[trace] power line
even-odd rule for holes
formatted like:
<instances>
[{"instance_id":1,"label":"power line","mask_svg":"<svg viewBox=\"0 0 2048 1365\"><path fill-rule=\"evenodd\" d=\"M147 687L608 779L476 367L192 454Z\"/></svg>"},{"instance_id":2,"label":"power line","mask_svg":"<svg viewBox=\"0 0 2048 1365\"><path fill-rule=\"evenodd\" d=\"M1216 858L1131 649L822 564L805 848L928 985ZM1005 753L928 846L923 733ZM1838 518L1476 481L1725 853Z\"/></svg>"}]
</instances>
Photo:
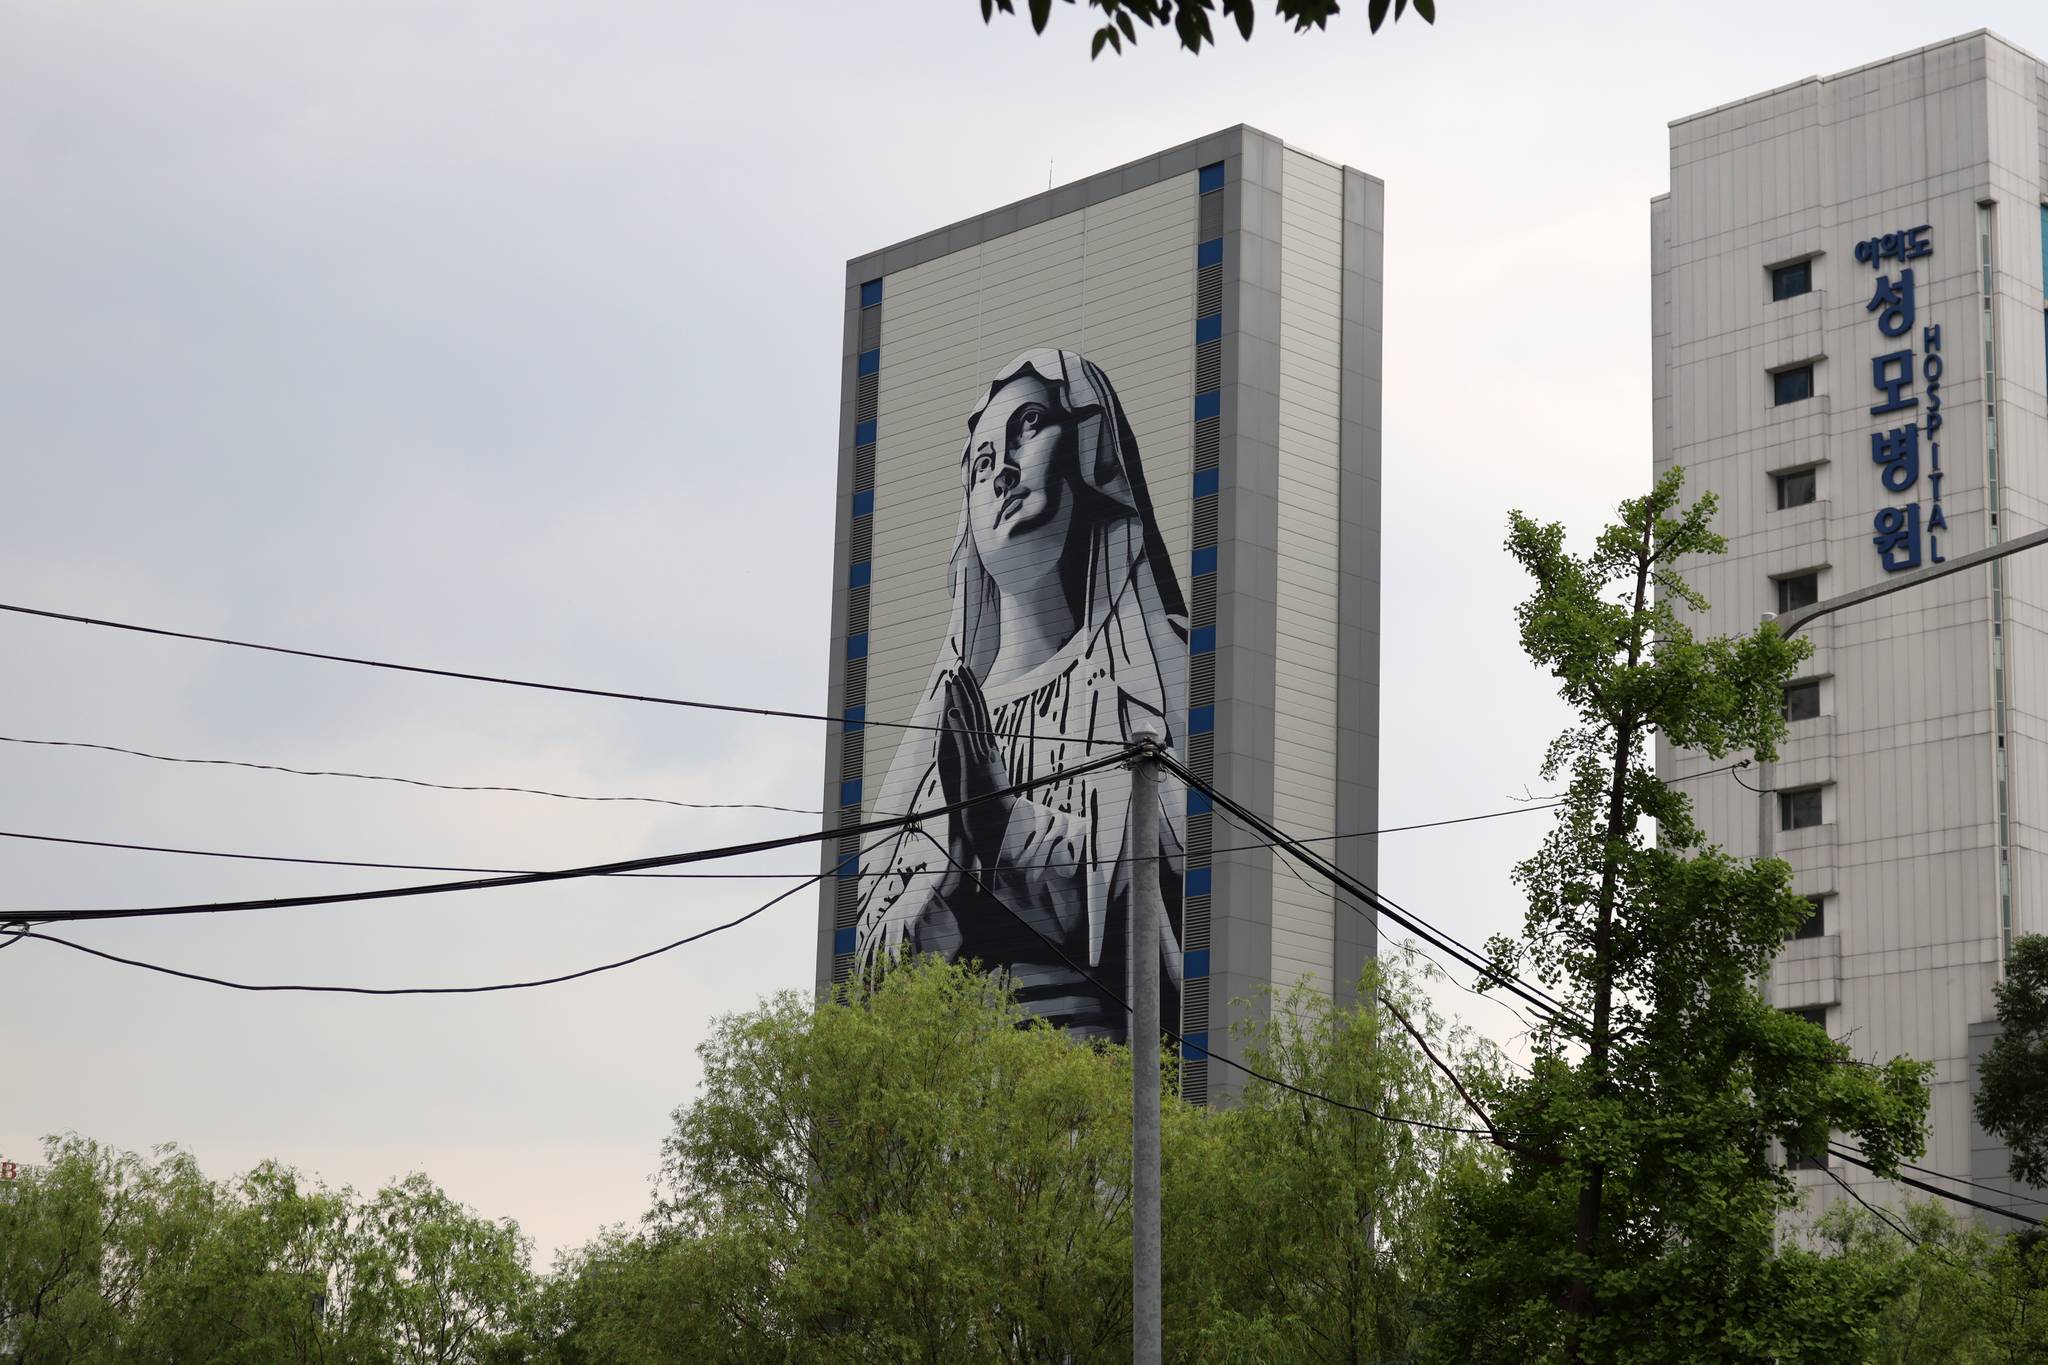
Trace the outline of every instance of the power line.
<instances>
[{"instance_id":1,"label":"power line","mask_svg":"<svg viewBox=\"0 0 2048 1365\"><path fill-rule=\"evenodd\" d=\"M1915 1249L1925 1249L1956 1271L1966 1274L1995 1289L1996 1282L1974 1267L1959 1263L1952 1258L1938 1245L1931 1246L1866 1199L1830 1167L1823 1166L1823 1170L1841 1189L1882 1223L1896 1233Z\"/></svg>"},{"instance_id":2,"label":"power line","mask_svg":"<svg viewBox=\"0 0 2048 1365\"><path fill-rule=\"evenodd\" d=\"M1213 803L1227 809L1257 832L1274 840L1279 848L1297 858L1363 904L1371 906L1402 927L1525 1000L1541 1014L1556 1022L1568 1016L1581 1028L1586 1028L1583 1020L1536 988L1504 974L1453 938L1416 917L1313 852L1268 821L1196 777L1168 752L1159 760L1187 784L1209 796Z\"/></svg>"},{"instance_id":3,"label":"power line","mask_svg":"<svg viewBox=\"0 0 2048 1365\"><path fill-rule=\"evenodd\" d=\"M1510 1005L1495 996L1490 996L1466 986L1435 960L1408 941L1397 941L1395 946L1422 957L1443 974L1444 978L1469 993L1505 1008L1519 1021L1527 1025L1529 1021ZM1459 1078L1435 1058L1421 1036L1383 995L1381 1000L1423 1049L1433 1063L1443 1070L1463 1096L1463 1085ZM1492 1128L1491 1119L1466 1095L1466 1102L1489 1126L1490 1135L1497 1145L1503 1145L1497 1130ZM1282 863L1304 888L1313 889L1291 860L1282 859ZM1499 1054L1504 1061L1527 1074L1529 1070L1503 1052Z\"/></svg>"},{"instance_id":4,"label":"power line","mask_svg":"<svg viewBox=\"0 0 2048 1365\"><path fill-rule=\"evenodd\" d=\"M1831 1142L1827 1149L1833 1154L1882 1178L1917 1189L1949 1201L1962 1204L2036 1227L2048 1226L2040 1219L1945 1190L1928 1183L1903 1174L1886 1175L1866 1159Z\"/></svg>"},{"instance_id":5,"label":"power line","mask_svg":"<svg viewBox=\"0 0 2048 1365\"><path fill-rule=\"evenodd\" d=\"M200 642L281 655L421 675L566 694L629 701L730 714L829 722L855 730L864 726L943 733L949 727L721 703L536 681L279 646L10 604L0 603L0 611L157 637ZM1124 747L1122 740L1057 738L1059 744ZM1039 741L1037 736L1000 734L1003 739Z\"/></svg>"},{"instance_id":6,"label":"power line","mask_svg":"<svg viewBox=\"0 0 2048 1365\"><path fill-rule=\"evenodd\" d=\"M484 994L546 987L613 971L647 960L747 923L785 900L822 880L826 873L817 873L735 918L655 948L628 957L571 972L543 978L470 986L398 987L368 987L337 985L248 983L175 968L117 954L24 927L2 929L15 935L7 946L24 938L58 945L106 961L180 979L251 993L310 993L376 996L450 995ZM861 851L870 851L888 840L880 839Z\"/></svg>"},{"instance_id":7,"label":"power line","mask_svg":"<svg viewBox=\"0 0 2048 1365\"><path fill-rule=\"evenodd\" d=\"M1951 1175L1935 1169L1900 1160L1897 1165L1902 1169L1915 1171L1948 1182L1986 1191L1993 1194L2017 1199L2048 1208L2048 1200L2036 1199L2013 1190L2009 1190L1967 1178Z\"/></svg>"},{"instance_id":8,"label":"power line","mask_svg":"<svg viewBox=\"0 0 2048 1365\"><path fill-rule=\"evenodd\" d=\"M381 870L521 875L534 869L333 859L208 850L0 830L0 838L96 848L240 861ZM624 879L749 880L787 880L812 875L806 872L714 873L643 872L611 874Z\"/></svg>"},{"instance_id":9,"label":"power line","mask_svg":"<svg viewBox=\"0 0 2048 1365\"><path fill-rule=\"evenodd\" d=\"M315 857L214 850L113 840L0 830L0 838L66 845L216 859L383 870L518 875L533 869ZM1519 807L1472 816L1450 818L1321 837L1325 841L1371 837L1518 814L1537 807ZM651 873L623 873L618 876L713 880L788 879L811 875L806 871L779 872ZM851 874L863 877L946 876L941 869L874 869ZM1279 846L1278 841L1265 840L1242 844L1214 846L1211 854L1269 850ZM1135 855L1123 861L1157 861L1161 855ZM1072 868L1092 864L1095 859L1052 865ZM655 799L594 797L571 799L614 800Z\"/></svg>"},{"instance_id":10,"label":"power line","mask_svg":"<svg viewBox=\"0 0 2048 1365\"><path fill-rule=\"evenodd\" d=\"M310 777L345 778L459 792L523 794L570 801L608 803L642 803L703 810L749 809L806 815L825 814L822 810L752 802L695 802L643 796L574 794L522 786L455 784L405 777L336 770L304 769L282 765L229 759L172 756L102 743L17 737L0 735L0 743L95 750L174 764L232 767Z\"/></svg>"},{"instance_id":11,"label":"power line","mask_svg":"<svg viewBox=\"0 0 2048 1365\"><path fill-rule=\"evenodd\" d=\"M1417 947L1409 940L1396 941L1395 946L1421 957L1442 973L1447 981L1470 994L1505 1009L1515 1018L1526 1026L1532 1028L1528 1019L1511 1005L1497 996L1488 994L1466 985L1434 958ZM1295 878L1306 888L1309 884L1291 860L1282 859L1283 864ZM1244 828L1228 811L1223 811L1224 817L1239 828ZM1526 1073L1527 1069L1502 1053L1503 1059ZM1251 847L1266 848L1278 847L1278 842L1266 842ZM1212 848L1211 854L1232 850ZM1543 807L1523 807L1517 809L1539 809ZM1500 814L1516 813L1511 811Z\"/></svg>"},{"instance_id":12,"label":"power line","mask_svg":"<svg viewBox=\"0 0 2048 1365\"><path fill-rule=\"evenodd\" d=\"M1819 1168L1846 1193L1887 1227L1896 1233L1917 1249L1923 1243L1903 1226L1893 1220L1887 1213L1871 1203L1852 1187L1831 1167L1831 1166L1823 1165Z\"/></svg>"},{"instance_id":13,"label":"power line","mask_svg":"<svg viewBox=\"0 0 2048 1365\"><path fill-rule=\"evenodd\" d=\"M758 853L837 838L862 837L950 814L977 804L1017 794L1122 762L1122 754L1109 754L1046 776L1031 778L995 792L912 814L717 848L539 872L529 872L463 881L304 896L133 908L56 911L0 912L0 923L47 923L262 910L357 902L488 889L644 871Z\"/></svg>"},{"instance_id":14,"label":"power line","mask_svg":"<svg viewBox=\"0 0 2048 1365\"><path fill-rule=\"evenodd\" d=\"M1129 1014L1135 1011L1126 999L1073 960L1062 947L1012 907L974 871L962 866L941 842L920 826L915 831L927 840L954 869L969 878L986 896L1038 939L1080 977ZM1248 1076L1296 1094L1382 1121L1457 1135L1489 1137L1485 1131L1396 1116L1320 1093L1266 1074L1197 1044L1195 1050ZM1189 1046L1187 1037L1163 1026L1161 1032L1185 1052Z\"/></svg>"},{"instance_id":15,"label":"power line","mask_svg":"<svg viewBox=\"0 0 2048 1365\"><path fill-rule=\"evenodd\" d=\"M1273 836L1283 852L1293 854L1345 890L1452 955L1459 955L1398 915L1389 913L1387 899L1318 856L1296 847L1301 841L1289 839L1282 831L1208 785L1203 783L1169 754L1161 757L1162 763L1193 788L1203 791L1216 805L1227 808L1259 832ZM1907 1175L1884 1177L1940 1197L2038 1227L2045 1226L2041 1220L1945 1190ZM1876 1166L1830 1143L1830 1151L1854 1164L1877 1173ZM1528 1000L1528 994L1490 968L1480 968L1485 974ZM1557 1014L1530 1000L1540 1013ZM1468 965L1475 965L1466 958L1459 957Z\"/></svg>"},{"instance_id":16,"label":"power line","mask_svg":"<svg viewBox=\"0 0 2048 1365\"><path fill-rule=\"evenodd\" d=\"M2048 1201L1970 1179L1951 1175L1934 1169L1902 1161L1897 1163L1901 1169L1910 1170L1942 1180L2014 1199L2048 1209Z\"/></svg>"}]
</instances>

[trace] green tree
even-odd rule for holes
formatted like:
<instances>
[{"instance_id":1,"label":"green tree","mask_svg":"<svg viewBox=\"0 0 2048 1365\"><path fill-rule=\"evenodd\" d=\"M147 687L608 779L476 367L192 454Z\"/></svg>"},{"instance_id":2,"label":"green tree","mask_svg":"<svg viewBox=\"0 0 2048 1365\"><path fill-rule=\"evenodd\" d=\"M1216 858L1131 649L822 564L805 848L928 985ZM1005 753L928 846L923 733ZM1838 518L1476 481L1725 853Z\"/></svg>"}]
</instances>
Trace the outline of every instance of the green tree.
<instances>
[{"instance_id":1,"label":"green tree","mask_svg":"<svg viewBox=\"0 0 2048 1365\"><path fill-rule=\"evenodd\" d=\"M1976 1110L1979 1122L2009 1146L2009 1171L2016 1182L2048 1188L2048 935L2028 935L2015 938L2006 965L2005 979L1993 989L2002 1031L1982 1060Z\"/></svg>"},{"instance_id":2,"label":"green tree","mask_svg":"<svg viewBox=\"0 0 2048 1365\"><path fill-rule=\"evenodd\" d=\"M379 1323L393 1359L406 1365L453 1365L482 1358L515 1326L517 1314L531 1288L530 1248L513 1222L482 1218L449 1197L426 1177L416 1173L382 1190L356 1212L356 1229L347 1244L354 1291L351 1310Z\"/></svg>"},{"instance_id":3,"label":"green tree","mask_svg":"<svg viewBox=\"0 0 2048 1365\"><path fill-rule=\"evenodd\" d=\"M200 1232L181 1248L161 1239L131 1325L131 1358L233 1362L370 1361L380 1359L374 1332L361 1331L347 1311L328 1313L329 1302L348 1281L338 1244L347 1220L347 1195L303 1186L295 1171L267 1162L228 1187L209 1186L209 1217Z\"/></svg>"},{"instance_id":4,"label":"green tree","mask_svg":"<svg viewBox=\"0 0 2048 1365\"><path fill-rule=\"evenodd\" d=\"M667 1196L656 1213L660 1292L683 1322L705 1324L707 1339L669 1344L699 1359L1112 1361L1129 1348L1129 1054L1075 1043L1025 1014L996 981L964 967L926 961L895 968L868 987L842 990L837 1007L787 993L755 1012L722 1021L704 1048L704 1093L681 1111L664 1153ZM609 1255L597 1265L637 1292L653 1292L633 1260Z\"/></svg>"},{"instance_id":5,"label":"green tree","mask_svg":"<svg viewBox=\"0 0 2048 1365\"><path fill-rule=\"evenodd\" d=\"M1774 757L1782 685L1806 651L1767 626L1738 638L1697 638L1684 616L1706 605L1676 572L1683 557L1721 553L1710 496L1685 507L1676 471L1631 501L1583 558L1567 551L1564 530L1514 513L1507 547L1535 584L1518 614L1525 653L1555 677L1575 723L1550 746L1543 771L1566 785L1554 830L1515 876L1529 903L1523 937L1490 944L1501 970L1534 973L1569 1010L1540 1033L1532 1075L1500 1086L1494 1118L1513 1143L1503 1181L1466 1180L1459 1196L1457 1312L1446 1336L1458 1359L1631 1361L1852 1360L1877 1305L1837 1262L1774 1247L1775 1216L1797 1200L1779 1153L1820 1151L1831 1129L1854 1133L1881 1172L1922 1149L1926 1068L1906 1060L1864 1067L1820 1029L1769 1008L1754 984L1808 909L1781 861L1742 862L1703 842L1684 793L1659 781L1650 763L1655 737L1718 757L1741 748Z\"/></svg>"},{"instance_id":6,"label":"green tree","mask_svg":"<svg viewBox=\"0 0 2048 1365\"><path fill-rule=\"evenodd\" d=\"M843 990L827 1005L789 994L720 1024L706 1046L704 1092L680 1111L665 1153L664 1198L640 1234L609 1233L564 1263L532 1325L535 1359L569 1365L590 1361L1112 1361L1128 1359L1130 1327L1129 1052L1064 1036L1023 1012L998 978L928 959L896 966L870 988ZM1286 1085L1248 1079L1236 1105L1215 1112L1163 1097L1166 1348L1173 1361L1301 1362L1396 1358L1412 1344L1417 1307L1439 1295L1445 1172L1495 1160L1467 1134L1394 1123L1286 1089L1289 1084L1362 1108L1462 1131L1473 1125L1450 1082L1374 994L1392 1001L1446 1062L1483 1080L1491 1066L1481 1049L1441 1026L1411 984L1394 974L1367 976L1360 1006L1345 1009L1305 986L1273 1002L1269 1020L1241 1025L1253 1066Z\"/></svg>"},{"instance_id":7,"label":"green tree","mask_svg":"<svg viewBox=\"0 0 2048 1365\"><path fill-rule=\"evenodd\" d=\"M1449 1215L1450 1172L1484 1170L1499 1154L1466 1133L1477 1121L1407 1026L1426 1039L1446 1067L1483 1085L1499 1066L1491 1051L1442 1023L1416 985L1389 962L1366 971L1350 1008L1303 984L1273 1001L1264 1018L1243 1018L1232 1030L1246 1041L1245 1060L1255 1071L1347 1104L1432 1125L1390 1122L1257 1079L1248 1080L1236 1104L1205 1116L1205 1139L1167 1172L1175 1217L1167 1226L1170 1301L1187 1324L1186 1357L1205 1361L1336 1362L1406 1360L1421 1320L1443 1289L1442 1239Z\"/></svg>"},{"instance_id":8,"label":"green tree","mask_svg":"<svg viewBox=\"0 0 2048 1365\"><path fill-rule=\"evenodd\" d=\"M501 1357L500 1347L532 1286L524 1245L511 1225L489 1222L459 1206L419 1175L363 1200L306 1183L288 1168L268 1162L226 1186L207 1180L189 1155L166 1146L149 1159L69 1136L45 1142L46 1162L27 1171L0 1200L0 1361L93 1365L193 1361L246 1365L304 1362L343 1365L474 1365Z\"/></svg>"},{"instance_id":9,"label":"green tree","mask_svg":"<svg viewBox=\"0 0 2048 1365\"><path fill-rule=\"evenodd\" d=\"M136 1320L144 1310L146 1289L167 1267L187 1260L209 1226L216 1194L187 1154L165 1146L150 1160L71 1135L45 1140L43 1164L25 1170L0 1199L0 1355L20 1365L119 1360L137 1344Z\"/></svg>"},{"instance_id":10,"label":"green tree","mask_svg":"<svg viewBox=\"0 0 2048 1365\"><path fill-rule=\"evenodd\" d=\"M1104 20L1091 37L1091 59L1106 48L1121 53L1125 44L1137 42L1139 29L1172 28L1182 48L1195 53L1217 41L1213 21L1219 14L1234 24L1245 41L1251 38L1257 12L1256 0L1087 0L1087 8L1100 11ZM1324 28L1341 7L1337 0L1274 0L1276 17L1291 23L1296 32ZM1410 7L1426 22L1434 24L1434 0L1367 0L1367 21L1375 34L1390 16L1398 20ZM1025 0L1033 32L1043 34L1052 12L1053 0ZM997 12L1013 16L1016 0L979 0L984 23L991 23Z\"/></svg>"},{"instance_id":11,"label":"green tree","mask_svg":"<svg viewBox=\"0 0 2048 1365\"><path fill-rule=\"evenodd\" d=\"M2048 1244L2035 1234L1995 1235L1961 1220L1943 1204L1910 1202L1882 1216L1855 1205L1839 1204L1816 1224L1818 1240L1836 1257L1862 1271L1884 1289L1868 1359L1871 1365L2018 1365L2048 1360Z\"/></svg>"}]
</instances>

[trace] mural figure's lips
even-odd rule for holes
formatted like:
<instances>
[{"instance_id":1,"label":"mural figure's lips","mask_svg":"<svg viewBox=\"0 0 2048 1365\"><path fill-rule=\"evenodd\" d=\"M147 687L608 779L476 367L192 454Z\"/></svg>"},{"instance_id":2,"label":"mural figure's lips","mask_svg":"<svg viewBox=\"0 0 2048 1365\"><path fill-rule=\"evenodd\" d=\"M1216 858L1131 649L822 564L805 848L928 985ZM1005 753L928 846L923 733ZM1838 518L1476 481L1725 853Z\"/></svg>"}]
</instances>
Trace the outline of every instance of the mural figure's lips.
<instances>
[{"instance_id":1,"label":"mural figure's lips","mask_svg":"<svg viewBox=\"0 0 2048 1365\"><path fill-rule=\"evenodd\" d=\"M1004 502L999 509L994 523L998 526L1014 512L1023 505L1027 497L1027 491L1020 490L1011 494Z\"/></svg>"}]
</instances>

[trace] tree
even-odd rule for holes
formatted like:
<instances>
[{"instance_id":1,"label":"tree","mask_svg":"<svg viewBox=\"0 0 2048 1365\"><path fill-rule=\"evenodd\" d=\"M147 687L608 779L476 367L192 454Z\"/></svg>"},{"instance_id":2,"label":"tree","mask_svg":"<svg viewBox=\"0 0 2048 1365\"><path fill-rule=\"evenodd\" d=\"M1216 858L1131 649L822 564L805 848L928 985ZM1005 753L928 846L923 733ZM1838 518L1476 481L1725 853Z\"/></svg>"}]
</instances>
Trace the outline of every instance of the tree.
<instances>
[{"instance_id":1,"label":"tree","mask_svg":"<svg viewBox=\"0 0 2048 1365\"><path fill-rule=\"evenodd\" d=\"M1994 1235L1959 1220L1944 1204L1910 1202L1886 1214L1844 1203L1830 1210L1816 1225L1816 1235L1833 1256L1855 1266L1882 1287L1882 1304L1867 1359L1871 1365L2019 1365L2048 1359L2048 1244L2037 1234Z\"/></svg>"},{"instance_id":2,"label":"tree","mask_svg":"<svg viewBox=\"0 0 2048 1365\"><path fill-rule=\"evenodd\" d=\"M470 1365L498 1359L517 1307L532 1294L525 1245L512 1225L480 1219L416 1174L366 1201L308 1184L287 1167L267 1162L229 1185L207 1180L189 1155L165 1146L149 1159L69 1136L45 1142L46 1162L25 1172L0 1202L0 1357L18 1365L201 1361L240 1365L314 1361L327 1365Z\"/></svg>"},{"instance_id":3,"label":"tree","mask_svg":"<svg viewBox=\"0 0 2048 1365\"><path fill-rule=\"evenodd\" d=\"M1234 22L1244 40L1250 40L1256 17L1256 0L1087 0L1087 7L1101 12L1105 20L1091 38L1091 59L1106 47L1121 54L1126 43L1136 44L1139 28L1164 28L1170 24L1183 49L1199 54L1204 44L1214 46L1216 39L1211 19L1219 13ZM1339 0L1275 0L1276 16L1291 23L1296 32L1325 28L1330 17L1340 10ZM1376 34L1390 15L1397 20L1411 7L1426 22L1434 24L1434 0L1368 0L1367 14L1370 30ZM1043 34L1052 12L1053 0L1026 0L1033 32ZM1015 0L980 0L984 23L992 23L996 12L1015 15Z\"/></svg>"},{"instance_id":4,"label":"tree","mask_svg":"<svg viewBox=\"0 0 2048 1365\"><path fill-rule=\"evenodd\" d=\"M1367 968L1350 1008L1305 984L1271 1000L1265 1019L1247 1018L1235 1025L1248 1066L1297 1088L1249 1079L1234 1106L1205 1115L1205 1138L1167 1172L1176 1218L1166 1227L1170 1298L1190 1327L1187 1357L1204 1361L1339 1362L1408 1359L1421 1322L1441 1294L1452 1174L1496 1165L1497 1153L1468 1134L1476 1120L1408 1027L1412 1025L1450 1069L1483 1085L1499 1066L1492 1051L1445 1027L1416 986L1391 962ZM1359 1108L1414 1121L1392 1123ZM1301 1090L1357 1107L1347 1110Z\"/></svg>"},{"instance_id":5,"label":"tree","mask_svg":"<svg viewBox=\"0 0 2048 1365\"><path fill-rule=\"evenodd\" d=\"M44 1163L23 1171L0 1204L0 1352L17 1365L114 1359L130 1339L147 1283L164 1263L183 1260L208 1225L214 1193L188 1155L168 1147L159 1149L154 1162L69 1135L44 1142Z\"/></svg>"},{"instance_id":6,"label":"tree","mask_svg":"<svg viewBox=\"0 0 2048 1365\"><path fill-rule=\"evenodd\" d=\"M661 1273L649 1281L632 1257L603 1256L597 1266L705 1328L702 1339L666 1343L694 1359L1112 1361L1129 1349L1129 1053L1077 1043L1028 1016L996 981L967 968L926 960L892 969L870 984L841 989L836 1006L786 993L756 1012L722 1021L704 1048L704 1094L681 1111L664 1153L665 1198L657 1210L653 1240ZM1168 1112L1169 1145L1186 1129Z\"/></svg>"},{"instance_id":7,"label":"tree","mask_svg":"<svg viewBox=\"0 0 2048 1365\"><path fill-rule=\"evenodd\" d=\"M565 1264L535 1318L536 1360L625 1362L786 1360L1086 1362L1128 1359L1130 1326L1130 1064L1127 1050L1068 1037L1024 1012L1001 980L931 958L894 966L871 985L841 989L828 1004L789 994L720 1024L704 1048L704 1092L681 1111L665 1152L664 1197L640 1234L609 1233ZM1236 1107L1213 1112L1162 1096L1167 1354L1172 1361L1314 1362L1397 1358L1413 1344L1417 1314L1440 1286L1445 1172L1493 1160L1473 1143L1454 1088L1416 1039L1482 1080L1492 1067L1483 1050L1443 1028L1403 978L1368 974L1354 1009L1304 986L1276 1000L1269 1020L1240 1025L1254 1067L1286 1084L1249 1080Z\"/></svg>"},{"instance_id":8,"label":"tree","mask_svg":"<svg viewBox=\"0 0 2048 1365\"><path fill-rule=\"evenodd\" d=\"M2004 978L1993 990L2002 1031L1982 1060L1976 1110L1979 1124L2008 1144L2010 1173L2015 1181L2038 1187L2048 1186L2048 935L2024 935L2013 940Z\"/></svg>"},{"instance_id":9,"label":"tree","mask_svg":"<svg viewBox=\"0 0 2048 1365\"><path fill-rule=\"evenodd\" d=\"M511 1221L483 1219L447 1196L426 1177L416 1173L383 1190L357 1212L357 1228L348 1245L352 1274L364 1314L382 1323L395 1360L408 1365L456 1365L481 1358L498 1338L512 1331L516 1315L531 1287L528 1244Z\"/></svg>"},{"instance_id":10,"label":"tree","mask_svg":"<svg viewBox=\"0 0 2048 1365\"><path fill-rule=\"evenodd\" d=\"M1745 637L1697 639L1681 612L1706 607L1677 571L1682 557L1721 553L1710 495L1683 507L1678 472L1631 500L1583 558L1567 552L1564 530L1513 513L1507 547L1535 584L1518 614L1525 653L1555 677L1575 723L1550 746L1543 771L1566 785L1554 830L1515 874L1529 904L1523 937L1489 944L1500 972L1532 971L1567 1009L1538 1035L1533 1073L1500 1086L1493 1118L1512 1142L1503 1181L1467 1180L1459 1196L1455 1337L1479 1359L1639 1361L1849 1360L1876 1306L1836 1263L1774 1246L1775 1216L1797 1200L1781 1153L1820 1153L1831 1129L1853 1132L1881 1173L1921 1150L1928 1068L1904 1059L1866 1067L1820 1029L1770 1008L1753 985L1809 908L1791 889L1783 861L1742 862L1704 843L1683 793L1659 781L1648 760L1654 738L1719 757L1740 748L1773 758L1782 685L1807 650L1766 626Z\"/></svg>"}]
</instances>

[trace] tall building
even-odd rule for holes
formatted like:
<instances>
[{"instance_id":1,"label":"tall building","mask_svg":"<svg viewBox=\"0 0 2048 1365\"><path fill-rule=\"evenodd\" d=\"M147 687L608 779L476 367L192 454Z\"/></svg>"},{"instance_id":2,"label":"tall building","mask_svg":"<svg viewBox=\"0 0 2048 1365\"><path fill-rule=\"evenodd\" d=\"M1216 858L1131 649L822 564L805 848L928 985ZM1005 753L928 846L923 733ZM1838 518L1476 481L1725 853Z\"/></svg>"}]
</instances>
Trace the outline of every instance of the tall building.
<instances>
[{"instance_id":1,"label":"tall building","mask_svg":"<svg viewBox=\"0 0 2048 1365\"><path fill-rule=\"evenodd\" d=\"M1981 31L1830 77L1808 79L1672 123L1670 191L1652 202L1655 469L1683 466L1691 492L1716 492L1730 553L1688 568L1712 604L1703 625L1722 633L2043 527L2048 484L2048 353L2044 353L2044 263L2048 242L2048 67L1995 35ZM1781 856L1817 909L1800 936L1784 946L1767 983L1773 1004L1806 1014L1866 1059L1905 1054L1935 1064L1927 1166L2009 1190L2004 1152L1973 1123L1976 1063L1997 1029L1991 991L2015 934L2048 931L2048 556L2032 552L1819 619L1804 632L1816 648L1783 702L1791 730L1778 761L1743 776L1761 795L1725 775L1688 783L1709 836L1735 854ZM1663 749L1665 776L1697 775L1714 761ZM1878 1199L1891 1189L1839 1161L1834 1172ZM1799 1177L1825 1200L1840 1196L1828 1173L1809 1169Z\"/></svg>"},{"instance_id":2,"label":"tall building","mask_svg":"<svg viewBox=\"0 0 2048 1365\"><path fill-rule=\"evenodd\" d=\"M851 260L847 274L828 709L849 719L827 742L824 804L836 824L946 805L1032 778L1044 786L871 842L828 848L816 945L820 986L901 949L969 957L1007 969L1029 1007L1077 1033L1123 1038L1131 878L1157 874L1166 910L1162 1020L1187 1038L1183 1093L1210 1095L1209 1051L1231 1057L1230 1002L1305 977L1341 992L1375 950L1374 927L1176 783L1166 783L1157 848L1128 842L1129 770L1070 772L1155 721L1193 772L1296 835L1371 831L1377 820L1382 183L1241 125ZM1335 842L1345 869L1372 878L1371 839Z\"/></svg>"}]
</instances>

